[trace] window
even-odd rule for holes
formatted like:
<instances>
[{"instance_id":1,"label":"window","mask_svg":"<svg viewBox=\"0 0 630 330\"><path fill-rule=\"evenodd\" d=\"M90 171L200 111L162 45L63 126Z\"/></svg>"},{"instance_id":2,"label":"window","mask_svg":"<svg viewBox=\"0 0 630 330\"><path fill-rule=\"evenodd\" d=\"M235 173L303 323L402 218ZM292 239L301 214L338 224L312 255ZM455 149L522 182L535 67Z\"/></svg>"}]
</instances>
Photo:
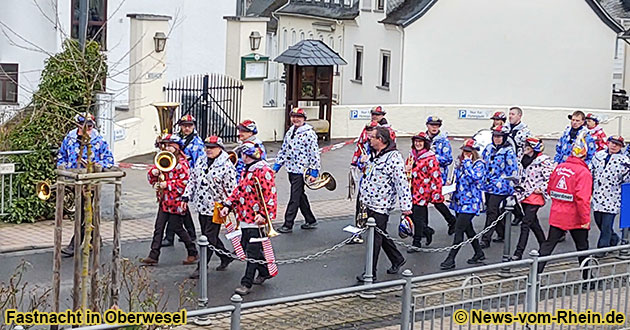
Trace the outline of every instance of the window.
<instances>
[{"instance_id":1,"label":"window","mask_svg":"<svg viewBox=\"0 0 630 330\"><path fill-rule=\"evenodd\" d=\"M291 37L291 45L295 45L297 41L297 39L296 41L297 35L295 30L292 30Z\"/></svg>"},{"instance_id":2,"label":"window","mask_svg":"<svg viewBox=\"0 0 630 330\"><path fill-rule=\"evenodd\" d=\"M329 36L328 43L329 47L334 50L335 48L334 42L334 38L333 36Z\"/></svg>"},{"instance_id":3,"label":"window","mask_svg":"<svg viewBox=\"0 0 630 330\"><path fill-rule=\"evenodd\" d=\"M88 19L87 36L87 40L93 40L99 43L102 49L106 49L106 32L107 10L107 0L89 0ZM79 32L79 0L72 0L72 4L73 12L71 24L71 37L77 39Z\"/></svg>"},{"instance_id":4,"label":"window","mask_svg":"<svg viewBox=\"0 0 630 330\"><path fill-rule=\"evenodd\" d=\"M391 56L391 52L382 50L380 58L381 58L380 79L380 87L389 88L390 82L390 72Z\"/></svg>"},{"instance_id":5,"label":"window","mask_svg":"<svg viewBox=\"0 0 630 330\"><path fill-rule=\"evenodd\" d=\"M358 82L362 82L363 57L363 47L361 46L355 46L355 61L354 76L354 80Z\"/></svg>"},{"instance_id":6,"label":"window","mask_svg":"<svg viewBox=\"0 0 630 330\"><path fill-rule=\"evenodd\" d=\"M0 103L17 103L18 77L18 64L0 64Z\"/></svg>"},{"instance_id":7,"label":"window","mask_svg":"<svg viewBox=\"0 0 630 330\"><path fill-rule=\"evenodd\" d=\"M283 31L282 44L282 51L286 50L288 47L288 32L285 28Z\"/></svg>"},{"instance_id":8,"label":"window","mask_svg":"<svg viewBox=\"0 0 630 330\"><path fill-rule=\"evenodd\" d=\"M385 0L376 0L376 10L382 11L384 10Z\"/></svg>"},{"instance_id":9,"label":"window","mask_svg":"<svg viewBox=\"0 0 630 330\"><path fill-rule=\"evenodd\" d=\"M300 41L303 41L305 38L305 34L302 30L300 33Z\"/></svg>"}]
</instances>

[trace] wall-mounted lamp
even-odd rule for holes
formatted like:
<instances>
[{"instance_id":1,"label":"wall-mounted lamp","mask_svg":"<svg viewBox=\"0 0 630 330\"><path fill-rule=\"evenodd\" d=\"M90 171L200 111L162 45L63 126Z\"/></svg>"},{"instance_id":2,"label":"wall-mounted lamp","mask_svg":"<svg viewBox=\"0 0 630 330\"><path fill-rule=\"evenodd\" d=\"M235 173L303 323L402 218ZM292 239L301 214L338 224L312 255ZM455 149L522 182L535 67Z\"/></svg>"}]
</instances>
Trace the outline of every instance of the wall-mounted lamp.
<instances>
[{"instance_id":1,"label":"wall-mounted lamp","mask_svg":"<svg viewBox=\"0 0 630 330\"><path fill-rule=\"evenodd\" d=\"M252 31L249 37L250 45L251 50L254 51L258 50L260 46L261 38L262 38L259 32L257 31Z\"/></svg>"},{"instance_id":2,"label":"wall-mounted lamp","mask_svg":"<svg viewBox=\"0 0 630 330\"><path fill-rule=\"evenodd\" d=\"M167 38L167 36L162 32L156 32L153 38L154 42L155 52L159 53L160 52L164 51Z\"/></svg>"}]
</instances>

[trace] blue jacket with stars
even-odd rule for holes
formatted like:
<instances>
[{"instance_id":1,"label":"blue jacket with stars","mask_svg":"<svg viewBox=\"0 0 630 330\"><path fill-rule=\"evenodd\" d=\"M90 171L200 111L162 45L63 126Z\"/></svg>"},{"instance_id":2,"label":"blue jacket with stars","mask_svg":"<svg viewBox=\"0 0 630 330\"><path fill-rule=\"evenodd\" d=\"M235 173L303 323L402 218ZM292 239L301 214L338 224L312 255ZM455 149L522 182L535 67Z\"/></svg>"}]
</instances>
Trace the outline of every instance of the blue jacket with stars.
<instances>
[{"instance_id":1,"label":"blue jacket with stars","mask_svg":"<svg viewBox=\"0 0 630 330\"><path fill-rule=\"evenodd\" d=\"M192 133L194 135L189 143L184 145L185 147L183 151L189 163L191 170L197 163L197 159L200 158L206 157L204 147L204 143L200 137L196 133ZM187 137L181 137L185 143Z\"/></svg>"},{"instance_id":2,"label":"blue jacket with stars","mask_svg":"<svg viewBox=\"0 0 630 330\"><path fill-rule=\"evenodd\" d=\"M570 126L565 129L562 137L559 140L556 146L556 154L554 158L554 162L558 164L565 162L567 158L571 155L574 140L571 139L570 134L571 127ZM581 127L576 136L584 135L588 148L587 155L585 161L588 165L590 162L597 150L597 147L594 138L589 134L586 126Z\"/></svg>"},{"instance_id":3,"label":"blue jacket with stars","mask_svg":"<svg viewBox=\"0 0 630 330\"><path fill-rule=\"evenodd\" d=\"M446 132L439 132L436 136L432 138L432 145L431 147L435 154L440 166L441 175L442 175L443 184L447 183L448 177L448 167L453 161L451 144L450 143Z\"/></svg>"},{"instance_id":4,"label":"blue jacket with stars","mask_svg":"<svg viewBox=\"0 0 630 330\"><path fill-rule=\"evenodd\" d=\"M81 143L78 138L77 129L73 129L66 135L58 152L57 161L57 166L62 166L68 169L72 169L79 168L78 160L78 156L80 152L80 147ZM96 129L92 129L90 136L90 141L92 153L92 160L104 168L111 168L114 164L113 156L107 143ZM87 160L87 148L83 148L81 152L82 158L83 160Z\"/></svg>"},{"instance_id":5,"label":"blue jacket with stars","mask_svg":"<svg viewBox=\"0 0 630 330\"><path fill-rule=\"evenodd\" d=\"M483 152L482 157L486 165L487 169L484 183L483 190L491 194L507 196L514 194L514 181L508 179L510 178L516 179L518 175L518 161L513 148L509 143L505 143L499 146L492 144L488 145Z\"/></svg>"},{"instance_id":6,"label":"blue jacket with stars","mask_svg":"<svg viewBox=\"0 0 630 330\"><path fill-rule=\"evenodd\" d=\"M484 179L486 172L486 164L480 159L474 162L469 159L464 159L458 167L457 165L454 171L456 185L456 189L452 196L450 206L456 213L479 214L483 208L482 192L481 185Z\"/></svg>"}]
</instances>

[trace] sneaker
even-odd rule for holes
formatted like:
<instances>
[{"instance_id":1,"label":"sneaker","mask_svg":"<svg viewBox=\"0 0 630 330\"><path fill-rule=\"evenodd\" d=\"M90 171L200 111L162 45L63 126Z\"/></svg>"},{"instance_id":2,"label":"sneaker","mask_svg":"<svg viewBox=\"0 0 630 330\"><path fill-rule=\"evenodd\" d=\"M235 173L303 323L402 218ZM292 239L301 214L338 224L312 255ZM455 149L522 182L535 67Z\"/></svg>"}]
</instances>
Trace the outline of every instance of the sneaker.
<instances>
[{"instance_id":1,"label":"sneaker","mask_svg":"<svg viewBox=\"0 0 630 330\"><path fill-rule=\"evenodd\" d=\"M196 264L199 260L198 256L189 256L182 262L185 266L186 265Z\"/></svg>"},{"instance_id":2,"label":"sneaker","mask_svg":"<svg viewBox=\"0 0 630 330\"><path fill-rule=\"evenodd\" d=\"M300 226L302 230L303 229L307 229L306 230L310 229L314 229L316 228L318 224L317 222L312 222L314 223L305 223Z\"/></svg>"},{"instance_id":3,"label":"sneaker","mask_svg":"<svg viewBox=\"0 0 630 330\"><path fill-rule=\"evenodd\" d=\"M162 248L163 247L167 247L175 245L173 244L175 243L171 240L165 239L163 239L161 243Z\"/></svg>"},{"instance_id":4,"label":"sneaker","mask_svg":"<svg viewBox=\"0 0 630 330\"><path fill-rule=\"evenodd\" d=\"M225 271L228 266L234 259L229 259L229 261L224 262L223 260L220 264L220 265L215 268L216 271Z\"/></svg>"},{"instance_id":5,"label":"sneaker","mask_svg":"<svg viewBox=\"0 0 630 330\"><path fill-rule=\"evenodd\" d=\"M350 241L348 244L362 244L364 243L364 239L360 236L354 236Z\"/></svg>"},{"instance_id":6,"label":"sneaker","mask_svg":"<svg viewBox=\"0 0 630 330\"><path fill-rule=\"evenodd\" d=\"M467 260L468 265L469 264L477 264L486 259L485 254L482 252L478 253L477 252L474 256Z\"/></svg>"},{"instance_id":7,"label":"sneaker","mask_svg":"<svg viewBox=\"0 0 630 330\"><path fill-rule=\"evenodd\" d=\"M240 286L233 291L237 294L238 294L242 296L247 295L251 290L252 289L245 286Z\"/></svg>"},{"instance_id":8,"label":"sneaker","mask_svg":"<svg viewBox=\"0 0 630 330\"><path fill-rule=\"evenodd\" d=\"M402 266L406 264L406 260L404 258L402 262L401 262L397 265L392 265L387 271L388 274L397 274Z\"/></svg>"},{"instance_id":9,"label":"sneaker","mask_svg":"<svg viewBox=\"0 0 630 330\"><path fill-rule=\"evenodd\" d=\"M456 265L454 259L447 258L447 259L440 264L440 269L443 270L447 270L454 269Z\"/></svg>"},{"instance_id":10,"label":"sneaker","mask_svg":"<svg viewBox=\"0 0 630 330\"><path fill-rule=\"evenodd\" d=\"M292 233L292 228L284 226L282 226L276 230L280 233Z\"/></svg>"},{"instance_id":11,"label":"sneaker","mask_svg":"<svg viewBox=\"0 0 630 330\"><path fill-rule=\"evenodd\" d=\"M269 277L258 276L251 282L255 285L261 285L267 280L273 277L269 276Z\"/></svg>"},{"instance_id":12,"label":"sneaker","mask_svg":"<svg viewBox=\"0 0 630 330\"><path fill-rule=\"evenodd\" d=\"M154 265L158 264L158 260L148 257L146 258L140 259L140 261L142 264L149 265Z\"/></svg>"}]
</instances>

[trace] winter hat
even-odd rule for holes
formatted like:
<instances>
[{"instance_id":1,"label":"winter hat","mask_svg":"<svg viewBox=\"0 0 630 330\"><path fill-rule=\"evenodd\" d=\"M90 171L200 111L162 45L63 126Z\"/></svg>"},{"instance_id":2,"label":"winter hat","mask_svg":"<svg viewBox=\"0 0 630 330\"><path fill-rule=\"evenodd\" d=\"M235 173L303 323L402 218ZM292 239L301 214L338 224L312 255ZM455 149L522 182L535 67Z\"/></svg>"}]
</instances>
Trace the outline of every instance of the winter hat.
<instances>
[{"instance_id":1,"label":"winter hat","mask_svg":"<svg viewBox=\"0 0 630 330\"><path fill-rule=\"evenodd\" d=\"M544 149L543 141L541 139L533 137L530 137L526 139L527 144L536 152L542 152Z\"/></svg>"},{"instance_id":2,"label":"winter hat","mask_svg":"<svg viewBox=\"0 0 630 330\"><path fill-rule=\"evenodd\" d=\"M475 146L475 141L472 139L466 139L464 143L460 149L464 151L472 152L477 150L477 148Z\"/></svg>"},{"instance_id":3,"label":"winter hat","mask_svg":"<svg viewBox=\"0 0 630 330\"><path fill-rule=\"evenodd\" d=\"M252 132L250 133L256 134L258 133L256 124L254 121L250 120L244 120L244 121L240 123L237 127L239 130L247 132Z\"/></svg>"},{"instance_id":4,"label":"winter hat","mask_svg":"<svg viewBox=\"0 0 630 330\"><path fill-rule=\"evenodd\" d=\"M242 151L244 155L246 155L252 158L257 160L261 159L262 156L262 152L260 148L256 146L255 145L247 144L243 151Z\"/></svg>"},{"instance_id":5,"label":"winter hat","mask_svg":"<svg viewBox=\"0 0 630 330\"><path fill-rule=\"evenodd\" d=\"M623 137L618 135L613 135L608 138L608 142L612 142L617 144L623 147L625 145L625 141Z\"/></svg>"},{"instance_id":6,"label":"winter hat","mask_svg":"<svg viewBox=\"0 0 630 330\"><path fill-rule=\"evenodd\" d=\"M500 125L492 129L492 132L493 136L502 135L500 136L505 136L509 134L509 130L507 126Z\"/></svg>"},{"instance_id":7,"label":"winter hat","mask_svg":"<svg viewBox=\"0 0 630 330\"><path fill-rule=\"evenodd\" d=\"M211 148L214 147L219 147L223 149L224 149L224 145L222 140L220 137L216 136L213 135L206 138L204 142L205 147Z\"/></svg>"},{"instance_id":8,"label":"winter hat","mask_svg":"<svg viewBox=\"0 0 630 330\"><path fill-rule=\"evenodd\" d=\"M599 117L591 113L590 113L586 115L585 119L588 120L590 120L588 119L595 121L598 125L600 122L600 121Z\"/></svg>"}]
</instances>

